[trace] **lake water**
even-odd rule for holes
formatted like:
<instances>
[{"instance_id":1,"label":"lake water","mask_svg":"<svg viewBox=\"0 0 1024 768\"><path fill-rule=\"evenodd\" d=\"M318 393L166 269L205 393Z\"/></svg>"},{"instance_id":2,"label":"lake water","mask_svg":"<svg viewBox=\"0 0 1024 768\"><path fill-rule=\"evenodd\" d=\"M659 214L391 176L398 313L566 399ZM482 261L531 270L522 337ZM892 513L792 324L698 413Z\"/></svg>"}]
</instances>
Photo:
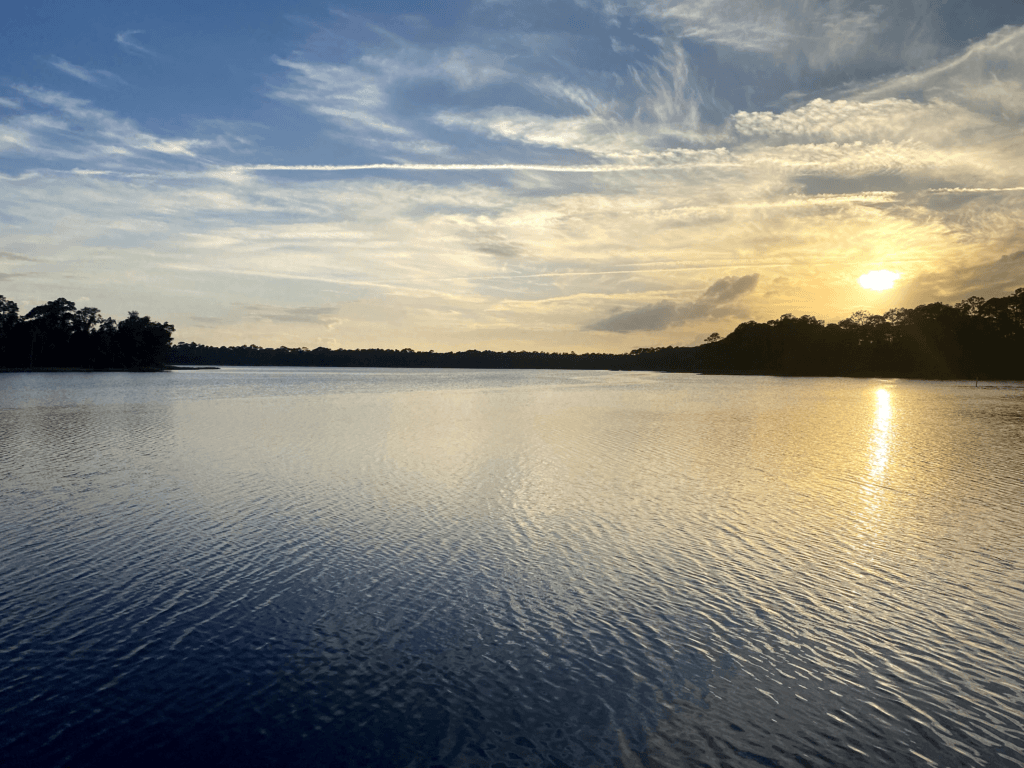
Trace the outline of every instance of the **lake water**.
<instances>
[{"instance_id":1,"label":"lake water","mask_svg":"<svg viewBox=\"0 0 1024 768\"><path fill-rule=\"evenodd\" d=\"M159 374L8 374L0 376L0 765L181 765L424 766L1023 766L1024 757L1024 389L1020 384L730 377L618 372L229 369Z\"/></svg>"}]
</instances>

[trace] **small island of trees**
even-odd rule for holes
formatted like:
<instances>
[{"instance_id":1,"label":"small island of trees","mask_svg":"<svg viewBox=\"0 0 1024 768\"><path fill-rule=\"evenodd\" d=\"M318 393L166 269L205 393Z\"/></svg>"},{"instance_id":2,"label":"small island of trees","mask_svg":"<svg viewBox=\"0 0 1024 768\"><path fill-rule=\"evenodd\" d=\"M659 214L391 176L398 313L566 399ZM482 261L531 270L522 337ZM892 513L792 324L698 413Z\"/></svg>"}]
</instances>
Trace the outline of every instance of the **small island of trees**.
<instances>
[{"instance_id":1,"label":"small island of trees","mask_svg":"<svg viewBox=\"0 0 1024 768\"><path fill-rule=\"evenodd\" d=\"M951 306L937 302L910 309L893 309L880 316L859 312L839 322L826 324L814 317L786 315L764 323L745 321L724 337L712 333L699 347L638 347L627 354L466 351L442 353L390 349L266 348L255 345L215 347L193 343L170 344L174 327L131 312L122 322L102 318L95 308L76 309L73 302L58 298L19 317L16 304L0 296L0 368L18 369L54 368L156 370L166 366L282 366L650 370L700 373L927 378L932 379L1024 379L1024 287L1010 295L986 300L975 296Z\"/></svg>"}]
</instances>

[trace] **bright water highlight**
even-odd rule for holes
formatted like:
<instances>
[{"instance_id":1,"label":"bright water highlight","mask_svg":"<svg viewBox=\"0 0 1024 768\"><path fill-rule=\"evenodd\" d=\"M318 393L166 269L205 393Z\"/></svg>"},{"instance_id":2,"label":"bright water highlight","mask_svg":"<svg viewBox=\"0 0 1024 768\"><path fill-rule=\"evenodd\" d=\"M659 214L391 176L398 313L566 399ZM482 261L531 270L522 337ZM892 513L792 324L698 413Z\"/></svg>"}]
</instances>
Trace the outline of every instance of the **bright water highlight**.
<instances>
[{"instance_id":1,"label":"bright water highlight","mask_svg":"<svg viewBox=\"0 0 1024 768\"><path fill-rule=\"evenodd\" d=\"M588 372L241 369L160 374L11 374L0 376L0 764L9 765L183 764L345 766L1022 766L1024 755L1024 390L1019 385Z\"/></svg>"}]
</instances>

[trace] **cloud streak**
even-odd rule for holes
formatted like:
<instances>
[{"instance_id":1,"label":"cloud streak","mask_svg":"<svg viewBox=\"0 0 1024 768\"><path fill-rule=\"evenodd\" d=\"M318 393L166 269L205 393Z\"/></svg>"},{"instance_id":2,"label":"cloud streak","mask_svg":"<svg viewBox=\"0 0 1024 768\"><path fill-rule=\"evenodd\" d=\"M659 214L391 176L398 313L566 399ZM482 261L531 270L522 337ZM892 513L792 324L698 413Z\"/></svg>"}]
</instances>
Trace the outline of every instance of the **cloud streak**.
<instances>
[{"instance_id":1,"label":"cloud streak","mask_svg":"<svg viewBox=\"0 0 1024 768\"><path fill-rule=\"evenodd\" d=\"M168 139L143 131L131 120L119 117L109 111L95 107L87 100L76 98L60 92L38 87L16 86L18 90L27 101L41 111L15 116L0 125L0 153L18 151L46 160L61 158L122 165L129 160L155 156L195 158L197 150L210 144L208 140L178 138Z\"/></svg>"},{"instance_id":2,"label":"cloud streak","mask_svg":"<svg viewBox=\"0 0 1024 768\"><path fill-rule=\"evenodd\" d=\"M137 35L144 34L145 30L137 29L128 30L118 33L115 37L116 42L124 49L130 53L141 54L154 57L158 54L143 46L134 39Z\"/></svg>"},{"instance_id":3,"label":"cloud streak","mask_svg":"<svg viewBox=\"0 0 1024 768\"><path fill-rule=\"evenodd\" d=\"M108 82L117 81L123 82L117 75L105 70L91 70L85 67L77 65L59 57L54 57L50 60L50 64L57 69L67 74L84 82L96 85L100 85Z\"/></svg>"}]
</instances>

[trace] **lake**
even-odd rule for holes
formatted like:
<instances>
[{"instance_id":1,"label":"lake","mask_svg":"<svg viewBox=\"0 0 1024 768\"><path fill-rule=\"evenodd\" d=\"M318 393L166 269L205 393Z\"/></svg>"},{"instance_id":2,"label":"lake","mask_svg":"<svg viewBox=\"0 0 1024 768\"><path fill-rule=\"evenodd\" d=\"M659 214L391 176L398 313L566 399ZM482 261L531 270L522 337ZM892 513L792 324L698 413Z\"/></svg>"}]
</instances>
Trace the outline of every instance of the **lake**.
<instances>
[{"instance_id":1,"label":"lake","mask_svg":"<svg viewBox=\"0 0 1024 768\"><path fill-rule=\"evenodd\" d=\"M1024 755L1024 384L848 379L799 379L612 372L252 368L146 374L0 374L0 763L7 765L138 765L468 766L1023 766Z\"/></svg>"}]
</instances>

